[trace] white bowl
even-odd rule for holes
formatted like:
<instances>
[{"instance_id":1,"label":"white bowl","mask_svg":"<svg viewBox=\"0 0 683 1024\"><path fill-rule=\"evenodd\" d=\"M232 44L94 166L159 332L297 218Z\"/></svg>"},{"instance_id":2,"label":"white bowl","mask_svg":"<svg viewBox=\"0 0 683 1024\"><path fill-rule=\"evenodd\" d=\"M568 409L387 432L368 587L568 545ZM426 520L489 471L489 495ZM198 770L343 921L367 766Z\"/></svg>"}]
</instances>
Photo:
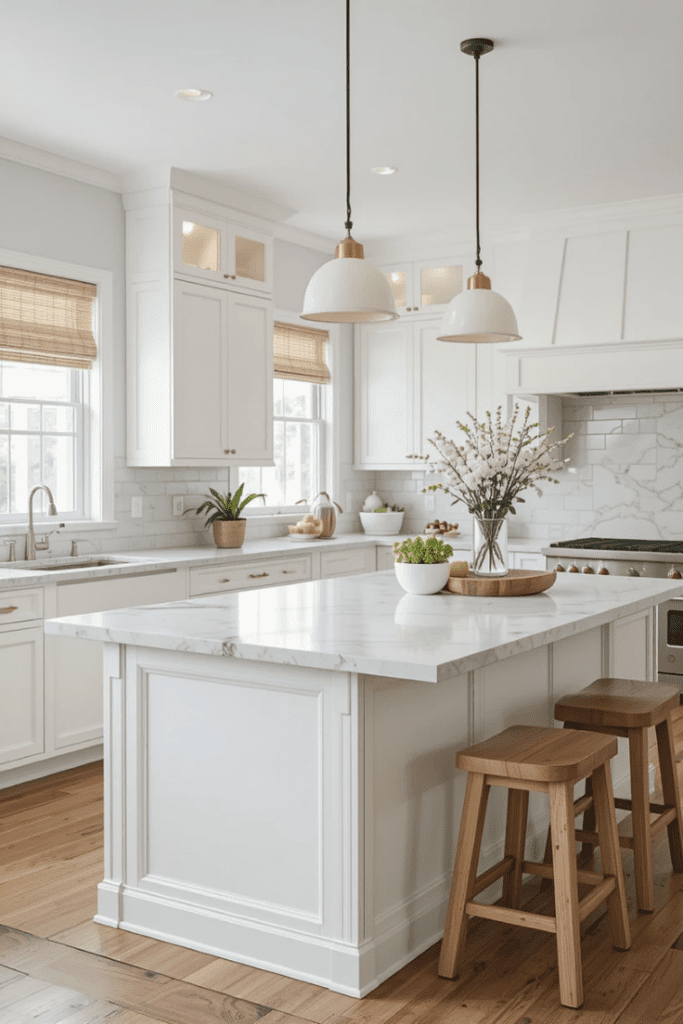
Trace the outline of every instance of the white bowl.
<instances>
[{"instance_id":1,"label":"white bowl","mask_svg":"<svg viewBox=\"0 0 683 1024\"><path fill-rule=\"evenodd\" d=\"M360 517L363 528L366 534L375 535L396 535L400 533L404 515L403 511L399 512L386 512L382 513L374 512L360 512Z\"/></svg>"},{"instance_id":2,"label":"white bowl","mask_svg":"<svg viewBox=\"0 0 683 1024\"><path fill-rule=\"evenodd\" d=\"M402 588L408 593L422 595L435 594L442 590L448 581L450 572L450 562L425 564L402 562L395 562L394 566L397 579Z\"/></svg>"}]
</instances>

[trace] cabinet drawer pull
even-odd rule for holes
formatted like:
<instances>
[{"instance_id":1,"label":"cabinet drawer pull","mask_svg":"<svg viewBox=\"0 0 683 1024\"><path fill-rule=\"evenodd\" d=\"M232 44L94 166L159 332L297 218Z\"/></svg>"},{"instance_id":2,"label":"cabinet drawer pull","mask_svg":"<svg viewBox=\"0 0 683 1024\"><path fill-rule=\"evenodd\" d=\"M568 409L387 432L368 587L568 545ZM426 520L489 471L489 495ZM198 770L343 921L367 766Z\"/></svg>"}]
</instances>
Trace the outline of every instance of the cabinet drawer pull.
<instances>
[{"instance_id":1,"label":"cabinet drawer pull","mask_svg":"<svg viewBox=\"0 0 683 1024\"><path fill-rule=\"evenodd\" d=\"M294 570L282 570L283 574L291 574L297 572Z\"/></svg>"},{"instance_id":2,"label":"cabinet drawer pull","mask_svg":"<svg viewBox=\"0 0 683 1024\"><path fill-rule=\"evenodd\" d=\"M223 584L231 582L232 581L228 578L224 578L226 579L221 579L219 582Z\"/></svg>"},{"instance_id":3,"label":"cabinet drawer pull","mask_svg":"<svg viewBox=\"0 0 683 1024\"><path fill-rule=\"evenodd\" d=\"M267 572L262 572L264 573L254 574L249 574L249 578L253 579L266 577L270 574Z\"/></svg>"},{"instance_id":4,"label":"cabinet drawer pull","mask_svg":"<svg viewBox=\"0 0 683 1024\"><path fill-rule=\"evenodd\" d=\"M11 606L12 605L0 609L0 614L8 614L18 610L18 606Z\"/></svg>"},{"instance_id":5,"label":"cabinet drawer pull","mask_svg":"<svg viewBox=\"0 0 683 1024\"><path fill-rule=\"evenodd\" d=\"M236 450L234 449L225 449L224 452L224 454L231 454L235 455L236 454Z\"/></svg>"}]
</instances>

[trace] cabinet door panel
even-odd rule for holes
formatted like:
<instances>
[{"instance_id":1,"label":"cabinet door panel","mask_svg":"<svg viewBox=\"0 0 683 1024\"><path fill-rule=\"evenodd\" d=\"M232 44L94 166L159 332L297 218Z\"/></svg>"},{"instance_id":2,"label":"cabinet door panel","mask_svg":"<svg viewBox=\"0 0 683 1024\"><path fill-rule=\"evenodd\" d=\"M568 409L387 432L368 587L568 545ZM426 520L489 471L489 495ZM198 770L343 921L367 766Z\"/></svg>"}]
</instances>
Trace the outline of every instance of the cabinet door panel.
<instances>
[{"instance_id":1,"label":"cabinet door panel","mask_svg":"<svg viewBox=\"0 0 683 1024\"><path fill-rule=\"evenodd\" d=\"M555 344L562 345L611 342L621 339L626 263L626 231L615 231L602 234L568 238L566 241L557 312Z\"/></svg>"},{"instance_id":2,"label":"cabinet door panel","mask_svg":"<svg viewBox=\"0 0 683 1024\"><path fill-rule=\"evenodd\" d=\"M683 273L683 224L669 224L629 231L628 264L628 287L626 291L624 340L644 341L683 337L683 296L680 285Z\"/></svg>"},{"instance_id":3,"label":"cabinet door panel","mask_svg":"<svg viewBox=\"0 0 683 1024\"><path fill-rule=\"evenodd\" d=\"M273 427L272 412L273 390L273 336L272 303L268 299L234 294L229 296L228 335L228 357L227 442L225 447L236 452L232 459L261 462L270 461L273 457Z\"/></svg>"},{"instance_id":4,"label":"cabinet door panel","mask_svg":"<svg viewBox=\"0 0 683 1024\"><path fill-rule=\"evenodd\" d=\"M228 234L230 272L238 286L271 294L273 286L273 240L269 236L241 227L230 227Z\"/></svg>"},{"instance_id":5,"label":"cabinet door panel","mask_svg":"<svg viewBox=\"0 0 683 1024\"><path fill-rule=\"evenodd\" d=\"M54 673L54 733L56 749L99 740L103 730L102 680L103 646L101 642L71 638L50 636L48 640L48 657ZM61 585L57 587L57 616L82 614L131 606L180 600L186 597L186 586L184 576L176 572L165 572L147 576L120 578Z\"/></svg>"},{"instance_id":6,"label":"cabinet door panel","mask_svg":"<svg viewBox=\"0 0 683 1024\"><path fill-rule=\"evenodd\" d=\"M173 228L174 268L176 273L202 280L225 284L227 267L226 262L227 228L220 220L189 211L176 208L173 212Z\"/></svg>"},{"instance_id":7,"label":"cabinet door panel","mask_svg":"<svg viewBox=\"0 0 683 1024\"><path fill-rule=\"evenodd\" d=\"M359 424L356 459L358 464L372 468L391 468L410 469L411 465L405 457L414 451L413 428L413 391L412 324L396 322L389 325L370 325L361 329L357 352L358 358L357 396L359 410Z\"/></svg>"},{"instance_id":8,"label":"cabinet door panel","mask_svg":"<svg viewBox=\"0 0 683 1024\"><path fill-rule=\"evenodd\" d=\"M43 703L43 631L41 627L10 631L0 634L0 745L0 765L44 752Z\"/></svg>"},{"instance_id":9,"label":"cabinet door panel","mask_svg":"<svg viewBox=\"0 0 683 1024\"><path fill-rule=\"evenodd\" d=\"M415 357L415 377L418 388L418 404L416 445L420 454L435 453L427 439L437 430L453 440L457 434L456 420L465 421L467 411L475 412L475 370L476 346L463 343L449 343L438 341L439 323L432 323L428 325L415 325L416 334Z\"/></svg>"},{"instance_id":10,"label":"cabinet door panel","mask_svg":"<svg viewBox=\"0 0 683 1024\"><path fill-rule=\"evenodd\" d=\"M216 288L177 281L174 287L174 390L173 413L174 434L173 457L177 459L227 459L225 449L229 447L226 440L227 366L227 340L228 294Z\"/></svg>"}]
</instances>

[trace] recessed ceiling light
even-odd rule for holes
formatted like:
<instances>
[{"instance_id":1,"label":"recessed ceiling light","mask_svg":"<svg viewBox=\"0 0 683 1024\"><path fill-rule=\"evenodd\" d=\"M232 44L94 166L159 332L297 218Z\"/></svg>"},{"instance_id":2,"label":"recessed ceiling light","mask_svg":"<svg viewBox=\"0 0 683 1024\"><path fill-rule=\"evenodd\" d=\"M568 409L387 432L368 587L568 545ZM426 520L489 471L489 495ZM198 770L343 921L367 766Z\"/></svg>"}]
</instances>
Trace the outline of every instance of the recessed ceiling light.
<instances>
[{"instance_id":1,"label":"recessed ceiling light","mask_svg":"<svg viewBox=\"0 0 683 1024\"><path fill-rule=\"evenodd\" d=\"M391 175L397 172L397 168L388 166L378 166L371 169L373 174L382 175Z\"/></svg>"},{"instance_id":2,"label":"recessed ceiling light","mask_svg":"<svg viewBox=\"0 0 683 1024\"><path fill-rule=\"evenodd\" d=\"M213 94L209 91L195 88L187 88L183 89L177 90L175 94L177 98L184 100L197 102L207 100L211 98Z\"/></svg>"}]
</instances>

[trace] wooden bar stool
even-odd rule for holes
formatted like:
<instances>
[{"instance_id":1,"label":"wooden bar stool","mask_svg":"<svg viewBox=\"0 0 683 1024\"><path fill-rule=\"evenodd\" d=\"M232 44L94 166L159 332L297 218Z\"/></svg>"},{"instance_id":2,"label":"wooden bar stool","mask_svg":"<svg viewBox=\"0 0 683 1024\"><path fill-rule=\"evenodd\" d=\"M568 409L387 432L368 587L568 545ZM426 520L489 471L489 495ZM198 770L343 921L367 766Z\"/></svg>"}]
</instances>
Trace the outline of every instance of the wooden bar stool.
<instances>
[{"instance_id":1,"label":"wooden bar stool","mask_svg":"<svg viewBox=\"0 0 683 1024\"><path fill-rule=\"evenodd\" d=\"M464 954L469 915L556 933L561 1004L576 1009L583 1003L583 991L579 925L602 901L607 903L613 945L620 950L630 948L630 932L609 765L617 749L617 739L586 732L529 726L516 726L457 754L456 766L469 772L438 974L453 979ZM603 874L577 870L574 828L573 784L592 774L593 802L603 854ZM477 877L477 869L489 788L495 785L509 789L504 860ZM549 793L552 842L552 865L524 861L524 852L529 790ZM554 880L556 916L552 917L520 910L523 872ZM479 903L473 897L504 876L503 906ZM588 896L578 900L578 881L595 887Z\"/></svg>"},{"instance_id":2,"label":"wooden bar stool","mask_svg":"<svg viewBox=\"0 0 683 1024\"><path fill-rule=\"evenodd\" d=\"M667 826L671 860L674 872L683 872L683 851L681 843L681 822L683 818L683 807L676 768L671 713L679 703L679 689L674 685L627 679L603 678L574 694L566 696L555 705L555 718L571 730L583 730L627 738L629 742L631 785L631 799L615 798L615 807L633 812L633 838L620 836L620 846L633 849L637 908L648 913L654 911L654 884L652 854L652 836ZM664 804L650 803L648 765L648 728L655 726ZM575 813L584 812L584 829L578 833L584 844L584 853L599 844L594 828L594 817L589 779L585 797L576 802ZM658 816L651 824L651 813Z\"/></svg>"}]
</instances>

